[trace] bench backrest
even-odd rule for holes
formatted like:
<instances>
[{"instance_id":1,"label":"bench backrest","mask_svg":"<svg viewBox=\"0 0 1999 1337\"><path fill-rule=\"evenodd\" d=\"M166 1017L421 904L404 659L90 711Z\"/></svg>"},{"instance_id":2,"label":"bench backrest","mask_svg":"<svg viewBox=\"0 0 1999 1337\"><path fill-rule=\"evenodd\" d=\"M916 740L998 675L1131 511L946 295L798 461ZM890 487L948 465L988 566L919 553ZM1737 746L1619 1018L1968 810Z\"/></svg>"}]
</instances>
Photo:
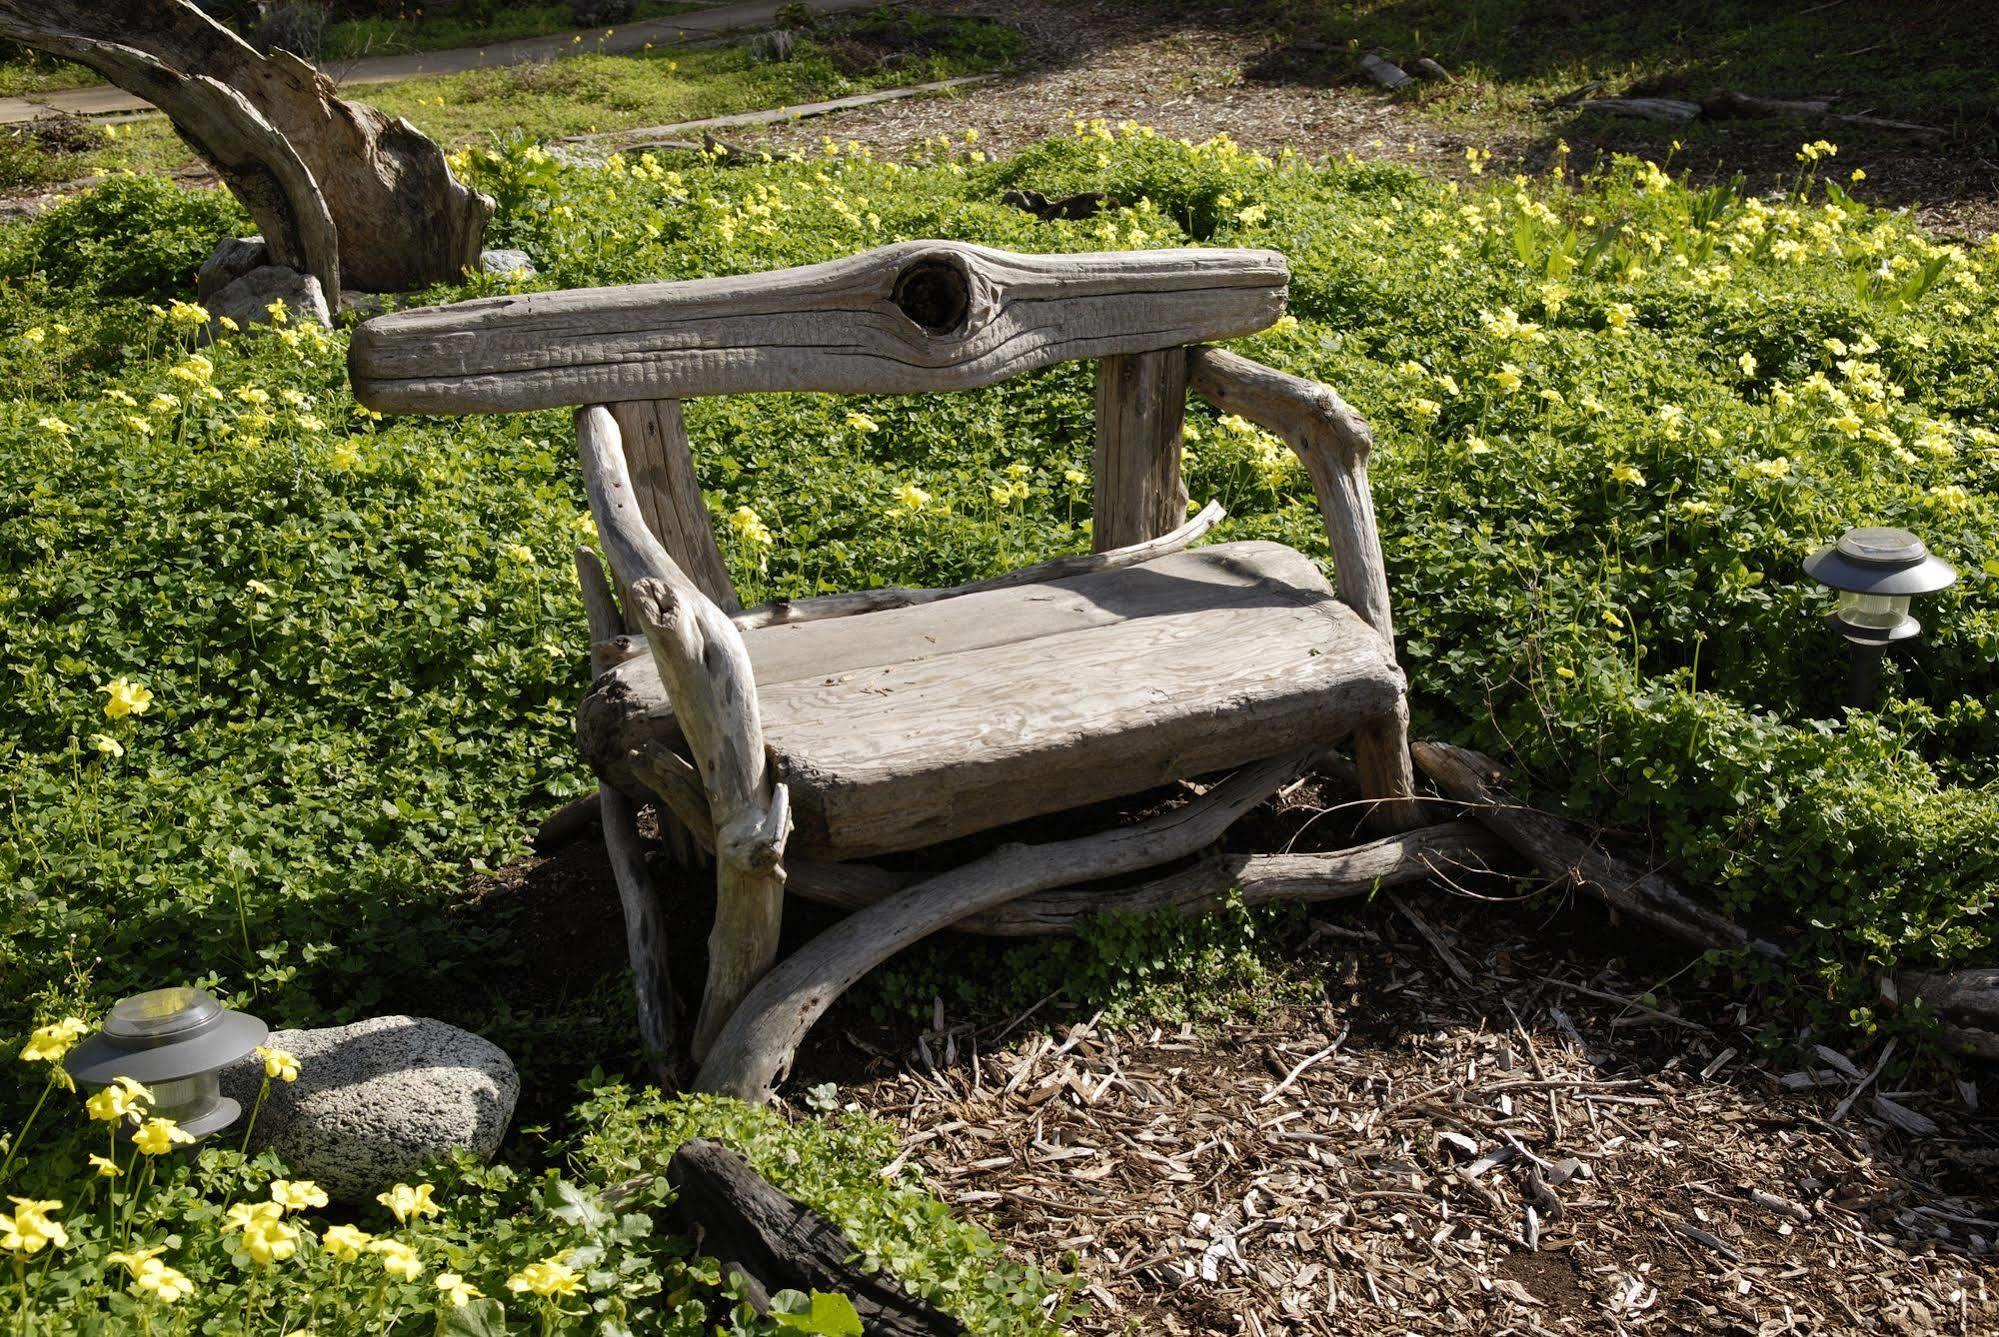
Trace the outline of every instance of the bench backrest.
<instances>
[{"instance_id":1,"label":"bench backrest","mask_svg":"<svg viewBox=\"0 0 1999 1337\"><path fill-rule=\"evenodd\" d=\"M712 599L736 606L698 491L678 403L696 396L749 392L908 393L975 389L1066 360L1099 359L1095 541L1099 550L1155 537L1185 518L1178 452L1186 388L1185 346L1252 333L1274 324L1285 306L1289 270L1281 254L1262 250L1205 248L1057 255L1022 254L942 240L901 242L840 261L741 276L489 298L386 314L362 324L350 344L349 369L357 400L380 411L410 413L506 412L603 404L618 418L636 491L649 526Z\"/></svg>"}]
</instances>

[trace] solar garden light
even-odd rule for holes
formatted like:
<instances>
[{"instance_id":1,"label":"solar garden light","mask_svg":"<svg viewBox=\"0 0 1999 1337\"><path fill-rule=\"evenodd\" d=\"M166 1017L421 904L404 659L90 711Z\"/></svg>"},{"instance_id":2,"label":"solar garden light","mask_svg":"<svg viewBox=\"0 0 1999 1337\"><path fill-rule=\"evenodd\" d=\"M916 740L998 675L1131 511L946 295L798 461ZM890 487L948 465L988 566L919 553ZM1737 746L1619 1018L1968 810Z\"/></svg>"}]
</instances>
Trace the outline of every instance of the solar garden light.
<instances>
[{"instance_id":1,"label":"solar garden light","mask_svg":"<svg viewBox=\"0 0 1999 1337\"><path fill-rule=\"evenodd\" d=\"M1922 624L1908 612L1912 597L1944 590L1956 581L1956 569L1930 553L1923 541L1904 529L1863 526L1847 531L1837 542L1813 553L1804 563L1805 574L1839 593L1836 605L1826 620L1852 645L1852 655L1847 704L1856 709L1872 709L1876 696L1880 670L1888 647L1919 636Z\"/></svg>"},{"instance_id":2,"label":"solar garden light","mask_svg":"<svg viewBox=\"0 0 1999 1337\"><path fill-rule=\"evenodd\" d=\"M100 1031L74 1048L64 1060L71 1077L84 1086L102 1088L122 1076L148 1087L154 1098L151 1114L173 1120L187 1133L198 1138L231 1126L242 1112L238 1102L221 1094L220 1072L252 1052L268 1038L268 1025L253 1016L223 1008L210 993L189 986L143 992L116 1002Z\"/></svg>"}]
</instances>

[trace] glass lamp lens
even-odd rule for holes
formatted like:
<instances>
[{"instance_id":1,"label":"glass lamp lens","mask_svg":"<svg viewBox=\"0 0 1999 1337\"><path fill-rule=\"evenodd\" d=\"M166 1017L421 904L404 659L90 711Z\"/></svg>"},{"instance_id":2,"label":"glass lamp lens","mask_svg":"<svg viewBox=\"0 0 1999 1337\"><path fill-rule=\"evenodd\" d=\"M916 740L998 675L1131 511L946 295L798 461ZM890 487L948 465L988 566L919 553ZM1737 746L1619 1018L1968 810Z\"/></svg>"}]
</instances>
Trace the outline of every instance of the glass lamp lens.
<instances>
[{"instance_id":1,"label":"glass lamp lens","mask_svg":"<svg viewBox=\"0 0 1999 1337\"><path fill-rule=\"evenodd\" d=\"M1910 597L1841 591L1835 613L1839 621L1849 626L1876 631L1890 631L1900 626L1909 617Z\"/></svg>"},{"instance_id":2,"label":"glass lamp lens","mask_svg":"<svg viewBox=\"0 0 1999 1337\"><path fill-rule=\"evenodd\" d=\"M150 1113L184 1123L213 1108L221 1098L220 1073L210 1072L179 1080L154 1082L149 1088L156 1100Z\"/></svg>"}]
</instances>

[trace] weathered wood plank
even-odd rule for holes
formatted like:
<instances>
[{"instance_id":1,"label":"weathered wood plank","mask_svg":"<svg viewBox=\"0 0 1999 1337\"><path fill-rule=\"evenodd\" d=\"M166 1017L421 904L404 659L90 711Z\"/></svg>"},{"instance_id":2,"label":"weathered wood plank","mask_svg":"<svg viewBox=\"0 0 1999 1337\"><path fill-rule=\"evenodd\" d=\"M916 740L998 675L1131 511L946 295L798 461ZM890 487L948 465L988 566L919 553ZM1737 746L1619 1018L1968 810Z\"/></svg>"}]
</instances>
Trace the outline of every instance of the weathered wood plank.
<instances>
[{"instance_id":1,"label":"weathered wood plank","mask_svg":"<svg viewBox=\"0 0 1999 1337\"><path fill-rule=\"evenodd\" d=\"M1180 348L1111 356L1099 360L1096 399L1096 434L1093 475L1094 514L1092 524L1093 547L1098 553L1150 540L1179 526L1185 520L1188 498L1181 474L1182 439L1188 374L1188 359Z\"/></svg>"},{"instance_id":2,"label":"weathered wood plank","mask_svg":"<svg viewBox=\"0 0 1999 1337\"><path fill-rule=\"evenodd\" d=\"M744 635L757 677L764 729L795 805L794 851L805 857L841 859L905 849L1275 755L1304 742L1326 745L1395 709L1404 684L1386 643L1336 599L1312 562L1282 545L1240 542L1175 554L1141 566L831 621L765 628ZM650 660L632 660L598 680L578 713L584 754L617 781L635 748L673 738L672 708Z\"/></svg>"},{"instance_id":3,"label":"weathered wood plank","mask_svg":"<svg viewBox=\"0 0 1999 1337\"><path fill-rule=\"evenodd\" d=\"M717 873L716 915L709 941L709 974L691 1048L698 1062L736 1004L776 958L784 877L781 862L790 827L788 793L772 772L761 726L757 686L741 634L680 568L645 524L632 491L617 423L605 407L593 406L577 411L576 428L584 480L602 541L615 569L629 582L630 598L653 654L641 662L672 697L677 722L701 777L712 811Z\"/></svg>"},{"instance_id":4,"label":"weathered wood plank","mask_svg":"<svg viewBox=\"0 0 1999 1337\"><path fill-rule=\"evenodd\" d=\"M649 528L694 583L725 612L734 613L740 606L704 505L678 400L627 401L608 406L620 432L636 502Z\"/></svg>"},{"instance_id":5,"label":"weathered wood plank","mask_svg":"<svg viewBox=\"0 0 1999 1337\"><path fill-rule=\"evenodd\" d=\"M1303 751L1251 765L1188 804L1136 825L1069 840L1037 845L1007 845L980 859L911 886L831 927L774 969L750 993L717 1040L695 1081L698 1090L728 1093L750 1101L764 1101L787 1072L799 1041L830 1005L869 970L919 939L979 912L1083 878L1109 877L1157 866L1200 850L1301 770L1312 753Z\"/></svg>"},{"instance_id":6,"label":"weathered wood plank","mask_svg":"<svg viewBox=\"0 0 1999 1337\"><path fill-rule=\"evenodd\" d=\"M924 392L975 388L1064 360L1141 352L1254 332L1273 323L1282 311L1289 272L1276 252L1214 248L1066 255L1022 255L945 240L893 244L856 257L784 271L660 284L498 297L382 315L359 327L350 346L349 368L357 399L374 408L399 412L516 411L561 406L753 391Z\"/></svg>"}]
</instances>

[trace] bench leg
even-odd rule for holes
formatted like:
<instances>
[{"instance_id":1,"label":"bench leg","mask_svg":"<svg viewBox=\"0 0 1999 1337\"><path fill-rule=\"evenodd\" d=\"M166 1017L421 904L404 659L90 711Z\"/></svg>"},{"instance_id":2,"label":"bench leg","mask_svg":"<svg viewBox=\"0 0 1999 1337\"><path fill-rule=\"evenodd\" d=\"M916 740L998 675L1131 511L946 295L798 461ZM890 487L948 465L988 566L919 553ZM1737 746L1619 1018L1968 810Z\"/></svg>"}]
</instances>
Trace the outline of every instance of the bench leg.
<instances>
[{"instance_id":1,"label":"bench leg","mask_svg":"<svg viewBox=\"0 0 1999 1337\"><path fill-rule=\"evenodd\" d=\"M1409 830L1424 822L1422 806L1415 797L1413 768L1409 749L1406 702L1398 699L1393 711L1366 722L1354 731L1353 742L1362 796L1374 802L1366 820L1370 829L1384 834Z\"/></svg>"}]
</instances>

